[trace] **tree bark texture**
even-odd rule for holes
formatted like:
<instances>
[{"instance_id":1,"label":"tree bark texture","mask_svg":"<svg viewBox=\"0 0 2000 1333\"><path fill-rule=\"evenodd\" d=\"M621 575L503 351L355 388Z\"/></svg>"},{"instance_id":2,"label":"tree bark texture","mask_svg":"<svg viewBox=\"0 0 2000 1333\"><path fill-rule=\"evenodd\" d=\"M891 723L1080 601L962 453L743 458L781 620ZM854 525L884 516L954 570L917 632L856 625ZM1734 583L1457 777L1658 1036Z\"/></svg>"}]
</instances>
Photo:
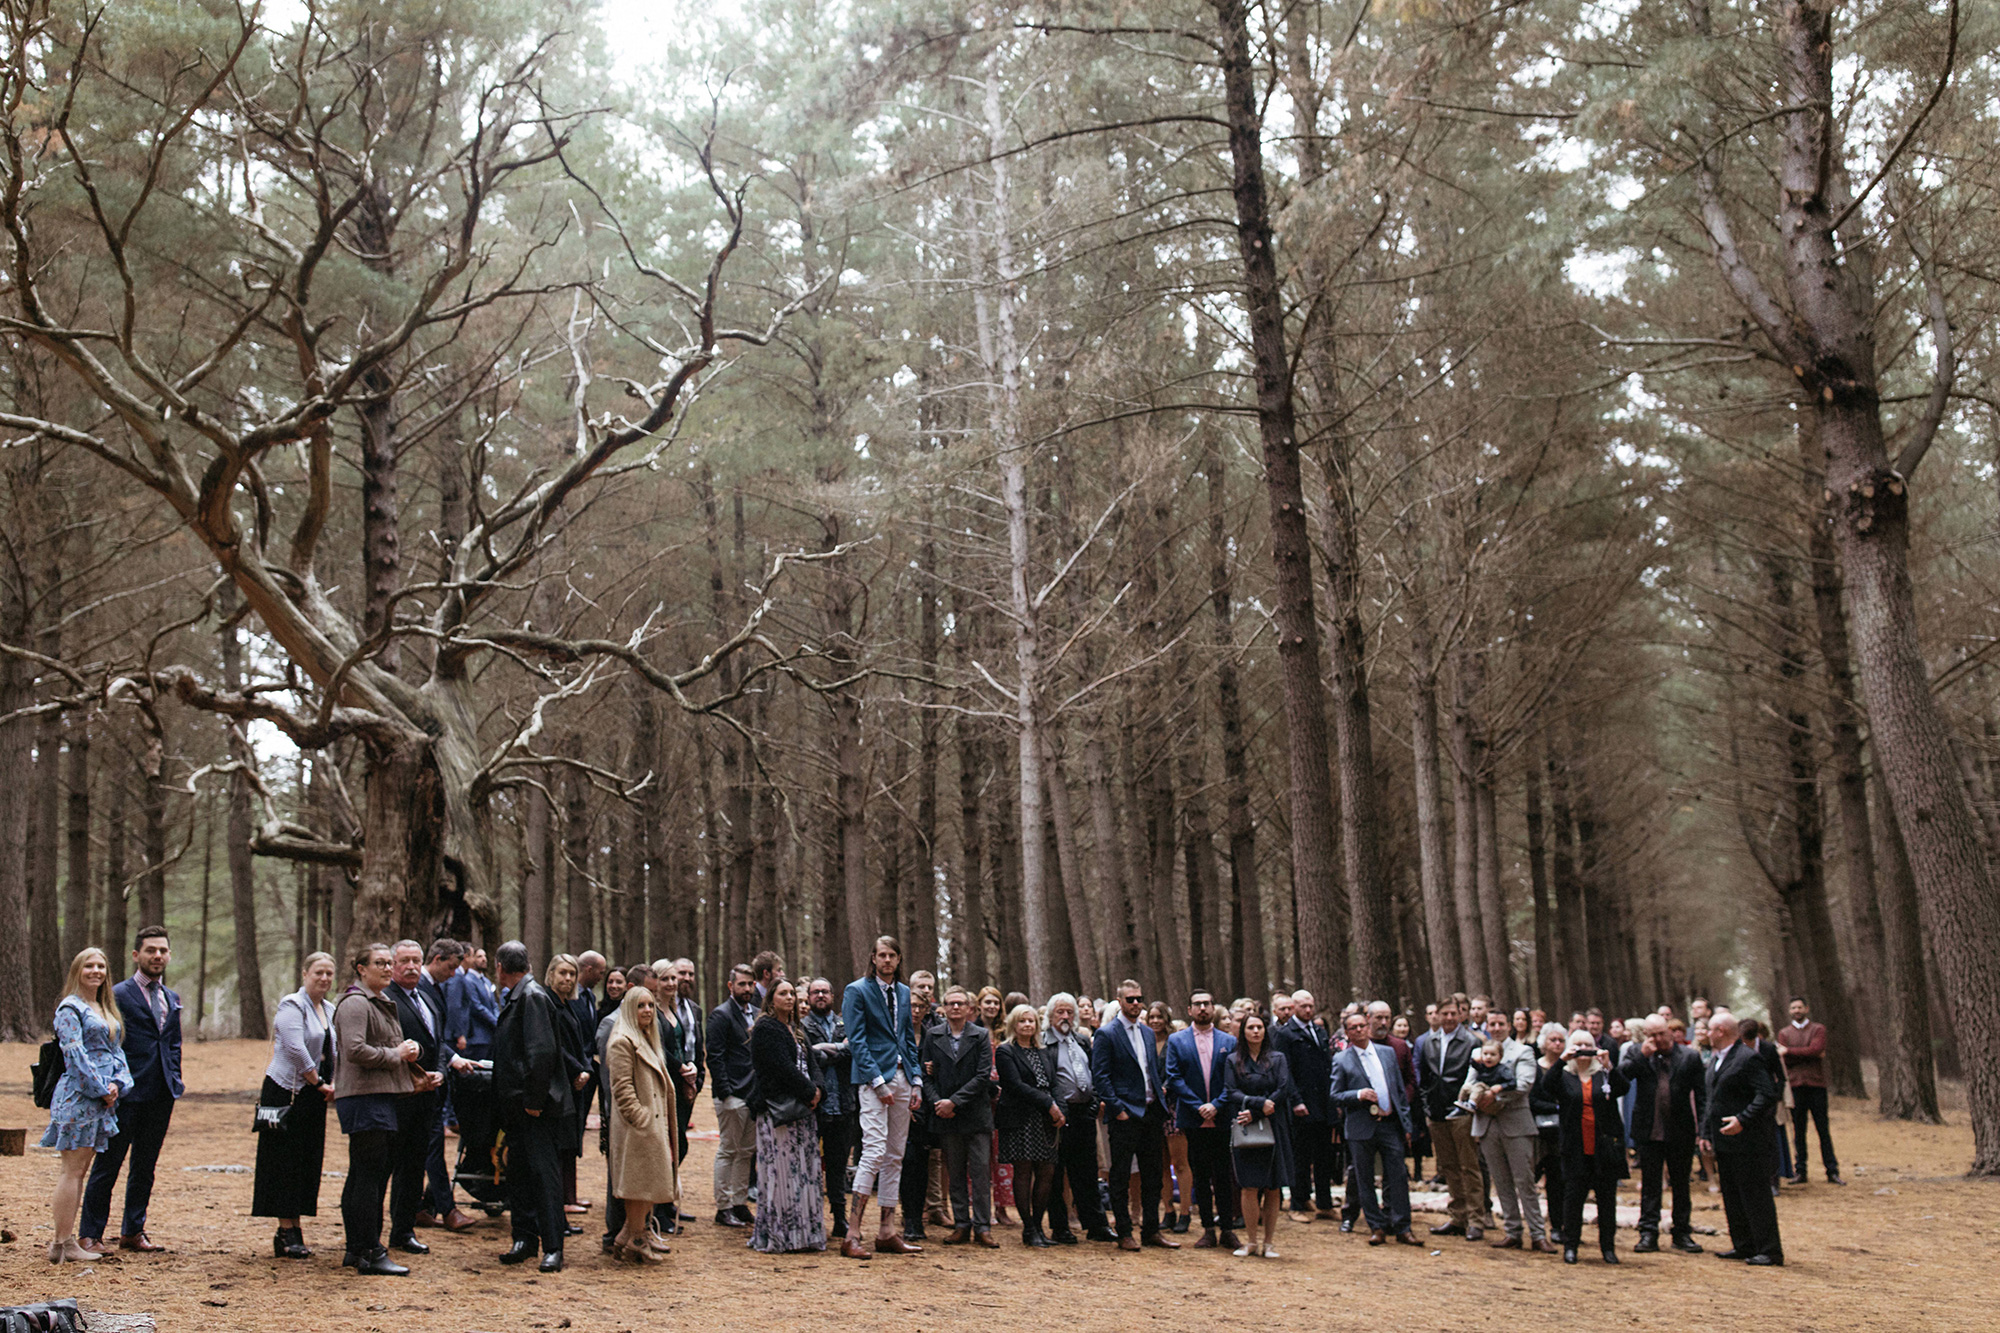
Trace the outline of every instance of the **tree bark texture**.
<instances>
[{"instance_id":1,"label":"tree bark texture","mask_svg":"<svg viewBox=\"0 0 2000 1333\"><path fill-rule=\"evenodd\" d=\"M1283 297L1275 258L1262 151L1258 89L1251 61L1247 7L1242 0L1214 0L1224 81L1238 247L1250 335L1258 419L1268 492L1275 626L1287 732L1291 808L1292 866L1304 985L1333 1006L1352 991L1347 946L1340 934L1331 764L1311 570L1312 547L1305 508Z\"/></svg>"}]
</instances>

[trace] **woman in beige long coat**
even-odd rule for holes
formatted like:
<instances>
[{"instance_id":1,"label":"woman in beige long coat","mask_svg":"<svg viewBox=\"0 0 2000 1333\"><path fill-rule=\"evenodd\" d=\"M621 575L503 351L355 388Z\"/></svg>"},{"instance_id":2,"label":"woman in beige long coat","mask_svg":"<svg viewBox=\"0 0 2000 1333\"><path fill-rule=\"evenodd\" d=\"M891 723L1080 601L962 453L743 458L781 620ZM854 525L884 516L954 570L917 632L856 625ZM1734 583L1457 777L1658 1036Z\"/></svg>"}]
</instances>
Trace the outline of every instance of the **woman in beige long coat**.
<instances>
[{"instance_id":1,"label":"woman in beige long coat","mask_svg":"<svg viewBox=\"0 0 2000 1333\"><path fill-rule=\"evenodd\" d=\"M614 1192L624 1205L624 1224L613 1245L618 1257L640 1263L658 1262L666 1247L650 1234L648 1223L657 1204L678 1201L673 1141L677 1122L674 1086L659 1048L654 997L647 987L631 987L621 1002L617 1019L607 1043L607 1066L613 1115L610 1128L610 1175Z\"/></svg>"}]
</instances>

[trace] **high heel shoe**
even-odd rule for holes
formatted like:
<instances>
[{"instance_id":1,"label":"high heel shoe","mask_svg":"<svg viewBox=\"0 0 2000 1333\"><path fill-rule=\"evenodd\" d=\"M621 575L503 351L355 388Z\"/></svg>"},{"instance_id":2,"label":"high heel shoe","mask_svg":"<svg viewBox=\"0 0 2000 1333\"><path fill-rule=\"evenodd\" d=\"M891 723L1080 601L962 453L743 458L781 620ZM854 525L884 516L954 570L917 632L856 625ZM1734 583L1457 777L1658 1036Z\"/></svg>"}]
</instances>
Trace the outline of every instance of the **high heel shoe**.
<instances>
[{"instance_id":1,"label":"high heel shoe","mask_svg":"<svg viewBox=\"0 0 2000 1333\"><path fill-rule=\"evenodd\" d=\"M664 1262L661 1253L648 1243L620 1241L617 1248L617 1258L637 1264L657 1264Z\"/></svg>"},{"instance_id":2,"label":"high heel shoe","mask_svg":"<svg viewBox=\"0 0 2000 1333\"><path fill-rule=\"evenodd\" d=\"M303 1241L302 1228L279 1228L274 1237L274 1257L302 1260L313 1258L313 1252Z\"/></svg>"}]
</instances>

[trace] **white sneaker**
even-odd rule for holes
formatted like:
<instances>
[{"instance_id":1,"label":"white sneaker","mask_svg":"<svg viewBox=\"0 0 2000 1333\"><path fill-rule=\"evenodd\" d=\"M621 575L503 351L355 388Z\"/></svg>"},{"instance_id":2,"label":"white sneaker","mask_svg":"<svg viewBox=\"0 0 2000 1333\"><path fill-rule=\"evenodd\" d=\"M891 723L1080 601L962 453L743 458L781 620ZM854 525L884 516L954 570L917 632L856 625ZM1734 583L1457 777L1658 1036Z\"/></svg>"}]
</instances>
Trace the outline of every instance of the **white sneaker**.
<instances>
[{"instance_id":1,"label":"white sneaker","mask_svg":"<svg viewBox=\"0 0 2000 1333\"><path fill-rule=\"evenodd\" d=\"M1252 1252L1248 1245L1238 1248L1233 1251L1233 1257L1246 1257L1250 1256Z\"/></svg>"}]
</instances>

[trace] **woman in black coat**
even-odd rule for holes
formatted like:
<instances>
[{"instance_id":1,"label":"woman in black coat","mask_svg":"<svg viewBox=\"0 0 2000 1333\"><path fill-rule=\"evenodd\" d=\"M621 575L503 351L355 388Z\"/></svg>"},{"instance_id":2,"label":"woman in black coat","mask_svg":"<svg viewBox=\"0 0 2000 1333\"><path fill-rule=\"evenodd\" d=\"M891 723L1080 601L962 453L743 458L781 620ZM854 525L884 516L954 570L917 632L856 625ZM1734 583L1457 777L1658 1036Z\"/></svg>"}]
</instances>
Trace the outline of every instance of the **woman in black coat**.
<instances>
[{"instance_id":1,"label":"woman in black coat","mask_svg":"<svg viewBox=\"0 0 2000 1333\"><path fill-rule=\"evenodd\" d=\"M1054 1101L1055 1054L1039 1044L1039 1015L1031 1005L1017 1006L1006 1018L1007 1039L996 1049L995 1060L1001 1095L994 1111L1001 1159L1013 1166L1015 1199L1022 1210L1022 1240L1029 1247L1048 1248L1052 1243L1042 1230L1042 1219L1055 1185L1060 1132L1066 1120L1062 1107Z\"/></svg>"},{"instance_id":2,"label":"woman in black coat","mask_svg":"<svg viewBox=\"0 0 2000 1333\"><path fill-rule=\"evenodd\" d=\"M1585 1196L1595 1192L1600 1249L1605 1263L1618 1264L1615 1243L1617 1181L1629 1177L1620 1102L1630 1082L1599 1049L1586 1031L1572 1034L1564 1051L1565 1063L1545 1079L1559 1104L1562 1168L1565 1185L1563 1262L1576 1264Z\"/></svg>"},{"instance_id":3,"label":"woman in black coat","mask_svg":"<svg viewBox=\"0 0 2000 1333\"><path fill-rule=\"evenodd\" d=\"M776 980L766 1000L766 1011L756 1022L748 1039L754 1077L747 1102L755 1123L758 1202L750 1247L765 1253L796 1253L825 1250L826 1234L824 1192L814 1111L821 1097L819 1059L799 1022L797 990L789 980Z\"/></svg>"},{"instance_id":4,"label":"woman in black coat","mask_svg":"<svg viewBox=\"0 0 2000 1333\"><path fill-rule=\"evenodd\" d=\"M1538 1170L1543 1178L1550 1232L1558 1245L1562 1243L1567 1204L1562 1165L1560 1125L1561 1102L1553 1084L1563 1073L1562 1053L1567 1043L1567 1034L1560 1024L1550 1022L1541 1029L1536 1073L1529 1094L1529 1105L1536 1122L1538 1135Z\"/></svg>"},{"instance_id":5,"label":"woman in black coat","mask_svg":"<svg viewBox=\"0 0 2000 1333\"><path fill-rule=\"evenodd\" d=\"M1245 1014L1235 1048L1225 1057L1223 1102L1233 1123L1247 1128L1269 1125L1273 1143L1261 1147L1232 1145L1232 1160L1247 1231L1245 1244L1233 1252L1239 1257L1278 1258L1271 1242L1282 1190L1292 1179L1293 1163L1288 1126L1304 1103L1294 1084L1285 1054L1267 1048L1265 1020L1256 1014ZM1261 1217L1262 1241L1258 1240Z\"/></svg>"}]
</instances>

